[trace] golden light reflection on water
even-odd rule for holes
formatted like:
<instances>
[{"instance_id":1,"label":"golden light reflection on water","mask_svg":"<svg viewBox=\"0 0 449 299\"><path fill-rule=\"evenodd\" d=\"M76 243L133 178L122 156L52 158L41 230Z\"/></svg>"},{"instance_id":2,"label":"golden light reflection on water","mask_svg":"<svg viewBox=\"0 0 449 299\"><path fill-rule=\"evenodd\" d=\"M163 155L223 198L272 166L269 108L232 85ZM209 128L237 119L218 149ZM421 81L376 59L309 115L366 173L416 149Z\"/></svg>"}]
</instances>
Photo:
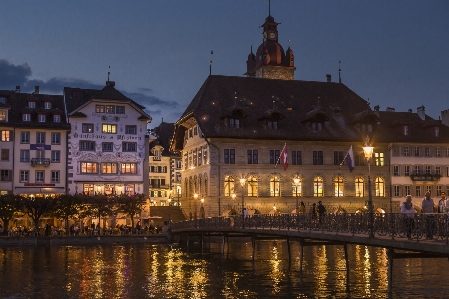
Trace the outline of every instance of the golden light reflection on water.
<instances>
[{"instance_id":1,"label":"golden light reflection on water","mask_svg":"<svg viewBox=\"0 0 449 299\"><path fill-rule=\"evenodd\" d=\"M269 260L271 272L270 270L269 275L273 283L273 288L272 293L275 294L279 293L280 289L279 285L282 280L284 276L283 270L281 264L282 261L279 258L279 254L278 249L275 245L271 250L270 260Z\"/></svg>"},{"instance_id":2,"label":"golden light reflection on water","mask_svg":"<svg viewBox=\"0 0 449 299\"><path fill-rule=\"evenodd\" d=\"M328 266L327 247L323 245L324 246L314 246L313 249L313 254L314 260L316 260L315 266L312 268L317 271L317 281L318 279L317 288L317 292L318 294L327 293L328 291L328 287L326 282L328 277L329 272Z\"/></svg>"}]
</instances>

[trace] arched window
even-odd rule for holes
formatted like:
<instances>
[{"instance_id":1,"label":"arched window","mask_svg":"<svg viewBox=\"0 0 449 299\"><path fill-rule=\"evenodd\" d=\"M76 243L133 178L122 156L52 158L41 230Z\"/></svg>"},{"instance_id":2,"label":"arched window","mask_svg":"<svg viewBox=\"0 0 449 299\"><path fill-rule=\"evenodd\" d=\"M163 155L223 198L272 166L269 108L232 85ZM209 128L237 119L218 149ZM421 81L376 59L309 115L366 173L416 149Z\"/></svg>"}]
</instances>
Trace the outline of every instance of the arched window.
<instances>
[{"instance_id":1,"label":"arched window","mask_svg":"<svg viewBox=\"0 0 449 299\"><path fill-rule=\"evenodd\" d=\"M376 177L375 182L375 196L383 197L385 196L384 191L384 179L380 177Z\"/></svg>"},{"instance_id":2,"label":"arched window","mask_svg":"<svg viewBox=\"0 0 449 299\"><path fill-rule=\"evenodd\" d=\"M334 196L339 197L340 197L344 196L343 183L343 177L339 176L338 176L336 177L335 177L333 182L334 186Z\"/></svg>"},{"instance_id":3,"label":"arched window","mask_svg":"<svg viewBox=\"0 0 449 299\"><path fill-rule=\"evenodd\" d=\"M193 178L191 177L189 177L189 197L193 197L194 191Z\"/></svg>"},{"instance_id":4,"label":"arched window","mask_svg":"<svg viewBox=\"0 0 449 299\"><path fill-rule=\"evenodd\" d=\"M292 184L292 195L295 196L302 196L302 179L300 178L294 178ZM295 181L296 179L296 183Z\"/></svg>"},{"instance_id":5,"label":"arched window","mask_svg":"<svg viewBox=\"0 0 449 299\"><path fill-rule=\"evenodd\" d=\"M315 178L314 176L313 183L314 197L322 197L324 196L323 189L323 181L322 177L318 176L316 176Z\"/></svg>"},{"instance_id":6,"label":"arched window","mask_svg":"<svg viewBox=\"0 0 449 299\"><path fill-rule=\"evenodd\" d=\"M273 175L270 179L270 196L274 196L276 197L280 196L280 177L277 175Z\"/></svg>"},{"instance_id":7,"label":"arched window","mask_svg":"<svg viewBox=\"0 0 449 299\"><path fill-rule=\"evenodd\" d=\"M189 193L188 189L189 191L188 186L188 180L189 179L185 178L184 189L184 196L187 197L188 197L189 194L188 191Z\"/></svg>"},{"instance_id":8,"label":"arched window","mask_svg":"<svg viewBox=\"0 0 449 299\"><path fill-rule=\"evenodd\" d=\"M195 193L198 194L198 179L196 175L194 176L193 185L194 183L193 190L194 195Z\"/></svg>"},{"instance_id":9,"label":"arched window","mask_svg":"<svg viewBox=\"0 0 449 299\"><path fill-rule=\"evenodd\" d=\"M249 176L247 180L247 196L258 196L258 180L256 176Z\"/></svg>"},{"instance_id":10,"label":"arched window","mask_svg":"<svg viewBox=\"0 0 449 299\"><path fill-rule=\"evenodd\" d=\"M199 187L198 191L199 193L197 194L203 195L203 185L202 174L199 174L198 181L198 185Z\"/></svg>"},{"instance_id":11,"label":"arched window","mask_svg":"<svg viewBox=\"0 0 449 299\"><path fill-rule=\"evenodd\" d=\"M355 181L355 189L356 197L364 197L364 179L360 177L357 177Z\"/></svg>"},{"instance_id":12,"label":"arched window","mask_svg":"<svg viewBox=\"0 0 449 299\"><path fill-rule=\"evenodd\" d=\"M228 176L225 177L224 184L224 190L225 196L230 196L235 192L234 190L235 180L233 176L228 175Z\"/></svg>"}]
</instances>

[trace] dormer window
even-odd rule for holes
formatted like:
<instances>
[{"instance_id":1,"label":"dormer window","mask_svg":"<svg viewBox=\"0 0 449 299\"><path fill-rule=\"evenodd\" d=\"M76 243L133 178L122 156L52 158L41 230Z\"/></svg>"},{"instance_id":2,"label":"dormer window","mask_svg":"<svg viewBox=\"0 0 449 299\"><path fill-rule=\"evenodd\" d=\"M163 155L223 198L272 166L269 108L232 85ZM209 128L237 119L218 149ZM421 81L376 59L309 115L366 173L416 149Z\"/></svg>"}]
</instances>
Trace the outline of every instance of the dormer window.
<instances>
[{"instance_id":1,"label":"dormer window","mask_svg":"<svg viewBox=\"0 0 449 299\"><path fill-rule=\"evenodd\" d=\"M229 127L232 128L240 128L239 119L234 118L230 118L229 121Z\"/></svg>"},{"instance_id":2,"label":"dormer window","mask_svg":"<svg viewBox=\"0 0 449 299\"><path fill-rule=\"evenodd\" d=\"M440 127L434 127L434 135L435 137L439 137L439 131L440 133L439 128Z\"/></svg>"},{"instance_id":3,"label":"dormer window","mask_svg":"<svg viewBox=\"0 0 449 299\"><path fill-rule=\"evenodd\" d=\"M50 102L44 102L44 108L47 109L51 109L52 105L52 103Z\"/></svg>"},{"instance_id":4,"label":"dormer window","mask_svg":"<svg viewBox=\"0 0 449 299\"><path fill-rule=\"evenodd\" d=\"M56 123L60 123L61 121L61 116L59 115L54 115L53 118L53 122Z\"/></svg>"},{"instance_id":5,"label":"dormer window","mask_svg":"<svg viewBox=\"0 0 449 299\"><path fill-rule=\"evenodd\" d=\"M277 130L278 128L278 122L276 121L272 121L268 120L267 123L267 128L273 130Z\"/></svg>"},{"instance_id":6,"label":"dormer window","mask_svg":"<svg viewBox=\"0 0 449 299\"><path fill-rule=\"evenodd\" d=\"M312 122L311 125L312 131L323 131L323 124L319 122Z\"/></svg>"},{"instance_id":7,"label":"dormer window","mask_svg":"<svg viewBox=\"0 0 449 299\"><path fill-rule=\"evenodd\" d=\"M36 102L32 101L29 101L28 104L28 108L30 108L34 109L36 106Z\"/></svg>"},{"instance_id":8,"label":"dormer window","mask_svg":"<svg viewBox=\"0 0 449 299\"><path fill-rule=\"evenodd\" d=\"M409 127L408 125L404 125L403 128L403 135L405 136L409 136L410 132L409 131Z\"/></svg>"},{"instance_id":9,"label":"dormer window","mask_svg":"<svg viewBox=\"0 0 449 299\"><path fill-rule=\"evenodd\" d=\"M362 132L366 132L371 133L373 131L373 127L372 124L363 124L361 125L362 129Z\"/></svg>"},{"instance_id":10,"label":"dormer window","mask_svg":"<svg viewBox=\"0 0 449 299\"><path fill-rule=\"evenodd\" d=\"M23 113L22 120L28 122L32 119L31 118L30 114L26 113L24 115Z\"/></svg>"},{"instance_id":11,"label":"dormer window","mask_svg":"<svg viewBox=\"0 0 449 299\"><path fill-rule=\"evenodd\" d=\"M38 117L38 121L41 122L45 122L46 120L46 115L42 114L39 114Z\"/></svg>"}]
</instances>

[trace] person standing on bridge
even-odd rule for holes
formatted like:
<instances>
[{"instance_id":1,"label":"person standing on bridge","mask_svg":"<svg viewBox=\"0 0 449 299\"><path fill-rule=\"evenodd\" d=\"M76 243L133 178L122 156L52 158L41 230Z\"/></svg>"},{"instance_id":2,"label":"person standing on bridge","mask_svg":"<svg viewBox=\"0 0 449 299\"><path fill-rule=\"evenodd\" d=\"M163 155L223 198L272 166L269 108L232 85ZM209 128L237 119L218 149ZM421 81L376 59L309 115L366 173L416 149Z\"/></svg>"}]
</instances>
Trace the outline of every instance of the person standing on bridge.
<instances>
[{"instance_id":1,"label":"person standing on bridge","mask_svg":"<svg viewBox=\"0 0 449 299\"><path fill-rule=\"evenodd\" d=\"M444 228L445 218L444 213L446 213L449 211L447 210L448 204L448 200L447 200L445 192L441 192L441 198L438 203L438 226L439 234L440 236L444 236Z\"/></svg>"},{"instance_id":2,"label":"person standing on bridge","mask_svg":"<svg viewBox=\"0 0 449 299\"><path fill-rule=\"evenodd\" d=\"M411 239L411 234L412 230L414 227L414 216L415 210L412 202L412 198L410 194L406 196L406 201L401 204L400 210L401 214L404 214L405 218L406 234L408 239Z\"/></svg>"},{"instance_id":3,"label":"person standing on bridge","mask_svg":"<svg viewBox=\"0 0 449 299\"><path fill-rule=\"evenodd\" d=\"M429 191L427 191L425 195L425 197L422 201L422 211L424 214L428 214L429 215L424 215L426 228L426 239L433 239L433 234L435 223L434 214L433 216L434 210L434 202L430 195L431 195Z\"/></svg>"},{"instance_id":4,"label":"person standing on bridge","mask_svg":"<svg viewBox=\"0 0 449 299\"><path fill-rule=\"evenodd\" d=\"M324 214L325 216L326 209L322 203L322 201L319 201L318 204L318 208L319 222L322 223L323 218L324 220Z\"/></svg>"}]
</instances>

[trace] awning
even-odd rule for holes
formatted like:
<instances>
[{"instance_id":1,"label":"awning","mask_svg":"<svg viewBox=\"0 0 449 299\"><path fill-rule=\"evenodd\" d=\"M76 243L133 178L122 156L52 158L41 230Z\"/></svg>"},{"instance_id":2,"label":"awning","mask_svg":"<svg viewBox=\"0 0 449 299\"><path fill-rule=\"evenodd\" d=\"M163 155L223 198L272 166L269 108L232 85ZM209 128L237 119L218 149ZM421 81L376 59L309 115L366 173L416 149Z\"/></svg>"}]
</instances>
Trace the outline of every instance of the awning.
<instances>
[{"instance_id":1,"label":"awning","mask_svg":"<svg viewBox=\"0 0 449 299\"><path fill-rule=\"evenodd\" d=\"M65 188L63 187L15 187L15 193L18 194L64 194L65 192Z\"/></svg>"}]
</instances>

